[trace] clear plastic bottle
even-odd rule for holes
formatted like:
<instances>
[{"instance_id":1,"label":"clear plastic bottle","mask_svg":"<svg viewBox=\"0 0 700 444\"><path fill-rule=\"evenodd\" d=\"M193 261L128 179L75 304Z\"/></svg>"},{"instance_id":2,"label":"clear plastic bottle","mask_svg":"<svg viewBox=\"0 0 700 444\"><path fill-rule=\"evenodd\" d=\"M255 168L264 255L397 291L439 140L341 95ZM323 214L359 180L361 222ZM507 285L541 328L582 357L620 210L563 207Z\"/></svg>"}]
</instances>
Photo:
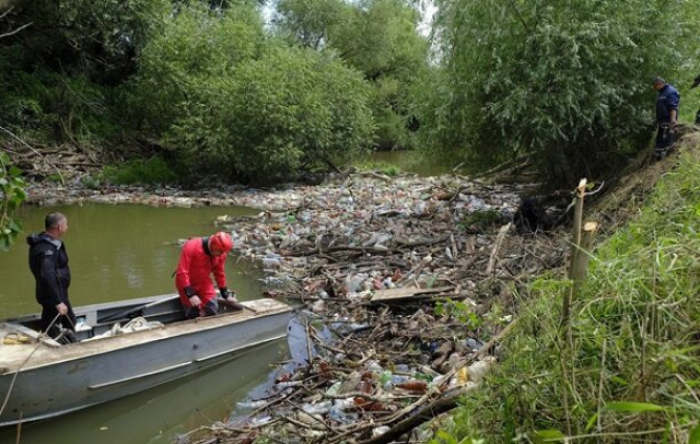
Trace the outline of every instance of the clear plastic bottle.
<instances>
[{"instance_id":1,"label":"clear plastic bottle","mask_svg":"<svg viewBox=\"0 0 700 444\"><path fill-rule=\"evenodd\" d=\"M315 414L325 414L331 409L332 405L331 401L326 401L316 404L306 404L301 407L307 413L312 415Z\"/></svg>"},{"instance_id":2,"label":"clear plastic bottle","mask_svg":"<svg viewBox=\"0 0 700 444\"><path fill-rule=\"evenodd\" d=\"M268 404L268 402L264 400L259 400L257 401L243 401L239 402L236 404L237 408L247 410L252 410L260 408Z\"/></svg>"},{"instance_id":3,"label":"clear plastic bottle","mask_svg":"<svg viewBox=\"0 0 700 444\"><path fill-rule=\"evenodd\" d=\"M349 420L348 416L345 412L340 409L333 407L328 412L328 419L343 423L347 422Z\"/></svg>"}]
</instances>

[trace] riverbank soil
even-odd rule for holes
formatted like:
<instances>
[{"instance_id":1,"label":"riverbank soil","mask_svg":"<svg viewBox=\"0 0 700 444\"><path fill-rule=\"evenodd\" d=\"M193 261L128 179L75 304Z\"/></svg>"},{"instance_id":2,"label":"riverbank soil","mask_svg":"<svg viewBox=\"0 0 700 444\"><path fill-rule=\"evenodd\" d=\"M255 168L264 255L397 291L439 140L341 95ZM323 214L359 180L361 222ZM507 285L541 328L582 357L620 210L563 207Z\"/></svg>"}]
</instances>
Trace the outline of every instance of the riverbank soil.
<instances>
[{"instance_id":1,"label":"riverbank soil","mask_svg":"<svg viewBox=\"0 0 700 444\"><path fill-rule=\"evenodd\" d=\"M266 272L267 296L298 302L308 313L302 318L307 342L306 352L283 367L266 397L239 404L229 420L181 437L183 443L299 442L354 443L425 442L436 431L430 421L456 406L457 400L475 388L500 357L499 342L517 322L518 305L528 294L530 281L546 272L564 277L570 249L570 205L578 178L572 178L572 191L550 196L536 196L537 184L498 184L494 177L475 180L456 175L424 178L402 176L395 178L366 173L330 178L324 185L313 187L284 187L268 190L230 188L193 191L120 187L91 190L80 186L50 187L34 183L29 191L29 203L125 202L196 207L200 205L241 205L261 209L257 217L230 217L223 210L217 225L233 234L236 254L257 261ZM674 153L659 163L654 161L651 152L639 154L619 176L602 184L588 178L597 192L588 196L585 220L599 221L603 235L610 233L636 215L636 209L659 177L677 162L679 152L697 146L699 135L694 129L686 128Z\"/></svg>"}]
</instances>

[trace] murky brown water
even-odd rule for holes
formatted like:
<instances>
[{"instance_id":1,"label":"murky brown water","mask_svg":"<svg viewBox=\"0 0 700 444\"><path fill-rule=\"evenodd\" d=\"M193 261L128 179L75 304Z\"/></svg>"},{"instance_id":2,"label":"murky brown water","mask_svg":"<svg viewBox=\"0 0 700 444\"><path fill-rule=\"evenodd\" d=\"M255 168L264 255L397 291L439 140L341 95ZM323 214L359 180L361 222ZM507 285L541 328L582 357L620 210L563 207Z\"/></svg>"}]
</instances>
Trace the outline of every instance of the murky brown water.
<instances>
[{"instance_id":1,"label":"murky brown water","mask_svg":"<svg viewBox=\"0 0 700 444\"><path fill-rule=\"evenodd\" d=\"M180 238L210 234L216 230L213 221L220 214L257 214L255 210L243 208L157 208L139 205L119 205L87 204L83 206L45 208L27 207L18 215L23 224L26 233L42 231L44 217L48 211L60 211L68 216L69 230L64 239L69 253L72 281L69 295L74 306L170 293L175 292L173 275L181 249L174 243ZM34 299L34 282L27 264L28 248L23 237L6 253L0 253L0 318L40 311ZM249 264L230 257L226 264L229 287L235 289L243 300L259 298L263 284L255 279L263 276Z\"/></svg>"},{"instance_id":2,"label":"murky brown water","mask_svg":"<svg viewBox=\"0 0 700 444\"><path fill-rule=\"evenodd\" d=\"M138 205L87 204L82 206L46 208L26 207L18 214L26 233L42 231L45 214L50 211L61 211L69 217L69 231L64 240L69 252L72 277L70 296L74 306L170 293L174 292L174 281L171 276L177 264L180 248L173 243L178 239L209 234L216 230L213 221L221 214L243 215L256 214L256 210L241 208L156 208ZM289 352L286 341L279 341L256 350L234 361L196 375L126 398L47 421L23 425L21 433L21 444L76 444L90 443L113 444L159 444L174 443L177 436L213 421L225 421L236 402L245 399L252 389L265 383L270 373L269 364L287 359ZM7 253L0 253L0 319L40 311L34 299L34 282L27 265L27 247L22 237ZM235 289L242 300L258 299L263 289L262 274L250 264L230 258L227 263L229 287ZM403 170L425 176L449 173L450 167L435 165L411 153L399 152L373 153L361 161L396 165ZM16 428L0 429L0 444L14 444L18 438Z\"/></svg>"}]
</instances>

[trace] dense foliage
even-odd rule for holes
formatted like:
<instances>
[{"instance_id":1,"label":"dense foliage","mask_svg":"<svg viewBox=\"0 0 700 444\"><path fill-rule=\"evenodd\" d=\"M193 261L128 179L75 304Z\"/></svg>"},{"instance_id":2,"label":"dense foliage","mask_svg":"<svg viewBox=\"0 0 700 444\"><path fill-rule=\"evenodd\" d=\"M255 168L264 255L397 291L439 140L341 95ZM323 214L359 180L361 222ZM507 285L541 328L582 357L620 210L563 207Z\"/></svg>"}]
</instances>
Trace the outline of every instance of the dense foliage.
<instances>
[{"instance_id":1,"label":"dense foliage","mask_svg":"<svg viewBox=\"0 0 700 444\"><path fill-rule=\"evenodd\" d=\"M102 142L120 130L111 119L116 110L111 109L112 89L137 71L139 52L153 31L160 26L160 18L167 10L168 0L137 0L128 2L109 0L97 2L85 0L63 1L14 1L10 9L0 11L2 28L10 31L6 37L0 40L0 87L3 91L3 99L0 103L0 117L6 125L34 138L60 142L93 139Z\"/></svg>"},{"instance_id":2,"label":"dense foliage","mask_svg":"<svg viewBox=\"0 0 700 444\"><path fill-rule=\"evenodd\" d=\"M428 40L417 31L421 17L413 2L402 0L364 0L356 2L348 2L341 0L280 0L278 4L279 15L277 21L279 31L293 43L320 51L335 53L349 66L361 72L371 87L370 107L377 126L375 145L381 149L415 148L415 133L418 128L416 109L418 97L416 90L420 88L428 73Z\"/></svg>"},{"instance_id":3,"label":"dense foliage","mask_svg":"<svg viewBox=\"0 0 700 444\"><path fill-rule=\"evenodd\" d=\"M198 101L168 133L170 144L180 150L197 174L205 174L209 171L230 179L245 182L277 181L297 177L299 172L311 170L347 160L352 153L370 145L373 127L371 115L367 106L367 94L361 77L338 62L304 49L296 51L285 50L271 51L259 60L250 61L239 68L234 79L212 78L197 92Z\"/></svg>"},{"instance_id":4,"label":"dense foliage","mask_svg":"<svg viewBox=\"0 0 700 444\"><path fill-rule=\"evenodd\" d=\"M356 151L369 146L373 135L372 117L367 106L369 95L362 77L331 55L319 54L311 50L289 47L265 35L260 17L254 5L230 5L225 14L196 6L185 8L176 16L167 20L163 33L157 36L145 47L141 60L142 69L131 87L132 111L142 128L162 138L178 160L178 172L184 180L197 180L210 175L217 175L230 181L249 182L273 181L294 178L304 171L343 160Z\"/></svg>"},{"instance_id":5,"label":"dense foliage","mask_svg":"<svg viewBox=\"0 0 700 444\"><path fill-rule=\"evenodd\" d=\"M440 38L441 71L433 86L423 121L427 143L435 149L473 158L494 157L505 159L523 155L531 156L538 164L542 173L554 182L572 183L581 175L594 178L612 164L615 156L644 146L650 140L654 95L650 80L656 75L664 75L675 83L684 58L692 54L685 45L698 39L690 38L694 23L687 17L698 17L689 2L657 0L551 2L546 0L438 0L439 11L437 32Z\"/></svg>"},{"instance_id":6,"label":"dense foliage","mask_svg":"<svg viewBox=\"0 0 700 444\"><path fill-rule=\"evenodd\" d=\"M10 164L9 157L6 153L0 152L0 251L5 251L14 241L22 229L21 224L17 221L13 219L12 214L26 198L26 194L24 190L25 184L24 180L20 177L21 171Z\"/></svg>"}]
</instances>

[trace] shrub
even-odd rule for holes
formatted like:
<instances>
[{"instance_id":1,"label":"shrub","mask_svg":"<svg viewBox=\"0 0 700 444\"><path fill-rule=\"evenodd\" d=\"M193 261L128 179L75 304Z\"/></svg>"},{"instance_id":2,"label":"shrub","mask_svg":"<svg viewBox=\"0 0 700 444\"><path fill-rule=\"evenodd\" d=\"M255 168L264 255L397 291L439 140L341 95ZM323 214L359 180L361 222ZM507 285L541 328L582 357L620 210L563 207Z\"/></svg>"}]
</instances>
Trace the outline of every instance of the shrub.
<instances>
[{"instance_id":1,"label":"shrub","mask_svg":"<svg viewBox=\"0 0 700 444\"><path fill-rule=\"evenodd\" d=\"M168 141L198 169L205 168L231 179L246 182L272 182L295 176L302 171L325 165L326 161L339 162L347 160L355 152L369 145L373 130L371 115L367 107L366 86L360 75L336 60L307 49L274 48L260 60L251 60L236 70L235 75L212 78L197 91L198 102L191 107L187 116L181 118L168 134Z\"/></svg>"}]
</instances>

